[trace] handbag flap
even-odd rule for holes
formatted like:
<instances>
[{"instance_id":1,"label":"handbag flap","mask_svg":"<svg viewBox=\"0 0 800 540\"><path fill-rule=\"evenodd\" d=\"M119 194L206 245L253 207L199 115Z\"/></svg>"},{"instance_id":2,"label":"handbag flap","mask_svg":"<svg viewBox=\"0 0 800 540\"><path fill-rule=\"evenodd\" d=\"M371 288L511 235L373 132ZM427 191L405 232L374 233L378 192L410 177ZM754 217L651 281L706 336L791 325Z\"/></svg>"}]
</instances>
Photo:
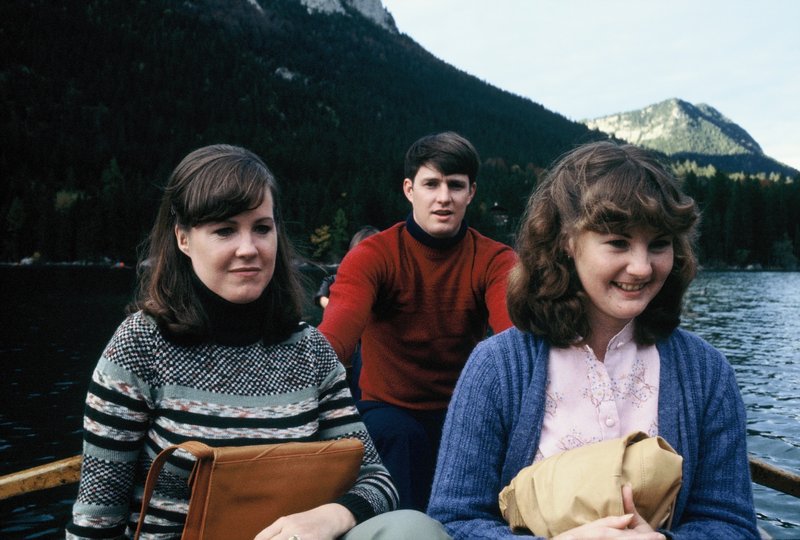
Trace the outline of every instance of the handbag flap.
<instances>
[{"instance_id":1,"label":"handbag flap","mask_svg":"<svg viewBox=\"0 0 800 540\"><path fill-rule=\"evenodd\" d=\"M214 460L205 467L209 474L197 473L184 534L196 530L200 539L251 539L261 530L282 516L303 511L334 501L349 490L356 481L363 457L363 444L357 439L301 443L293 442L270 445L213 448ZM207 476L207 482L200 481Z\"/></svg>"},{"instance_id":2,"label":"handbag flap","mask_svg":"<svg viewBox=\"0 0 800 540\"><path fill-rule=\"evenodd\" d=\"M303 456L312 456L320 454L330 455L341 452L347 453L355 451L363 451L363 443L357 439L342 439L336 440L313 442L291 442L274 444L232 447L208 447L217 465L242 461L278 460L286 458L293 459L299 459Z\"/></svg>"}]
</instances>

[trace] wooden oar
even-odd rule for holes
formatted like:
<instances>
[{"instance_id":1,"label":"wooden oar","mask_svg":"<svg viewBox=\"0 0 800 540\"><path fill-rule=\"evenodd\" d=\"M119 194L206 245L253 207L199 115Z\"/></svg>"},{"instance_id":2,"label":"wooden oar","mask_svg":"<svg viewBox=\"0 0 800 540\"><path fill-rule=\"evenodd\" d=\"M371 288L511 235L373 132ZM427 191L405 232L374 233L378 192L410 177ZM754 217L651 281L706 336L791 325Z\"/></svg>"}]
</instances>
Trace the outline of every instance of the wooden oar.
<instances>
[{"instance_id":1,"label":"wooden oar","mask_svg":"<svg viewBox=\"0 0 800 540\"><path fill-rule=\"evenodd\" d=\"M800 498L800 475L793 473L770 464L760 459L750 456L749 458L751 475L753 482L787 494L795 497Z\"/></svg>"},{"instance_id":2,"label":"wooden oar","mask_svg":"<svg viewBox=\"0 0 800 540\"><path fill-rule=\"evenodd\" d=\"M80 477L82 455L77 455L71 457L6 475L0 477L0 500L6 499L15 496L77 482Z\"/></svg>"},{"instance_id":3,"label":"wooden oar","mask_svg":"<svg viewBox=\"0 0 800 540\"><path fill-rule=\"evenodd\" d=\"M0 500L23 494L77 482L80 476L81 455L75 456L0 477ZM795 497L800 498L800 475L791 472L772 465L760 459L750 456L749 460L751 473L753 482Z\"/></svg>"}]
</instances>

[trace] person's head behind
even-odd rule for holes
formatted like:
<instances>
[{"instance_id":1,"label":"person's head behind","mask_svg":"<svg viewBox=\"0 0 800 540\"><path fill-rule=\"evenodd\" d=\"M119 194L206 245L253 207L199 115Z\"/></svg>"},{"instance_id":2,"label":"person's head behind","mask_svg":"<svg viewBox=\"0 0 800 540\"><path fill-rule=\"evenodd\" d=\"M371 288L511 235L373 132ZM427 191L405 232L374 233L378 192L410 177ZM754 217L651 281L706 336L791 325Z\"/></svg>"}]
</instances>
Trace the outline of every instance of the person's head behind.
<instances>
[{"instance_id":1,"label":"person's head behind","mask_svg":"<svg viewBox=\"0 0 800 540\"><path fill-rule=\"evenodd\" d=\"M671 237L674 256L672 268L661 289L636 319L635 336L637 343L650 344L666 336L678 325L683 296L696 272L696 261L692 246L699 215L693 200L682 193L676 181L651 154L632 145L619 145L609 142L597 142L578 147L560 158L531 196L517 238L518 263L510 277L507 298L510 317L517 328L546 336L555 346L566 346L588 338L592 332L587 319L587 297L569 254L569 246L582 232L621 233L637 227L655 230Z\"/></svg>"},{"instance_id":2,"label":"person's head behind","mask_svg":"<svg viewBox=\"0 0 800 540\"><path fill-rule=\"evenodd\" d=\"M380 232L378 228L368 225L359 229L352 237L349 244L349 250L351 250L363 240Z\"/></svg>"},{"instance_id":3,"label":"person's head behind","mask_svg":"<svg viewBox=\"0 0 800 540\"><path fill-rule=\"evenodd\" d=\"M302 314L302 290L292 264L294 252L286 234L279 210L279 189L273 174L259 157L244 148L222 144L203 147L188 154L173 171L164 190L157 216L148 240L147 256L140 279L138 297L132 308L141 309L155 318L161 327L174 336L189 338L204 337L207 332L207 319L193 289L193 275L192 260L179 249L176 233L211 222L220 222L259 207L267 197L272 199L277 242L274 272L265 289L268 313L265 323L265 340L276 339L286 335L295 327Z\"/></svg>"}]
</instances>

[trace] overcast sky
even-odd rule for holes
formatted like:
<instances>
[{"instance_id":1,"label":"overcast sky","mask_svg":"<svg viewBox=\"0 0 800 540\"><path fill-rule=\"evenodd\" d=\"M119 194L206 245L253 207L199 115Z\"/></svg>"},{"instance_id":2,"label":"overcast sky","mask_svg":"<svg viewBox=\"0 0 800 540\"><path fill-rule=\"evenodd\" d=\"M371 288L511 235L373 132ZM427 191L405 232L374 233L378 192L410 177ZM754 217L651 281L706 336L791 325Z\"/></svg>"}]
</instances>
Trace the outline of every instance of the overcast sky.
<instances>
[{"instance_id":1,"label":"overcast sky","mask_svg":"<svg viewBox=\"0 0 800 540\"><path fill-rule=\"evenodd\" d=\"M500 88L528 98L575 121L638 109L674 97L696 104L707 103L751 134L767 155L800 170L800 0L382 0L400 30L441 59Z\"/></svg>"}]
</instances>

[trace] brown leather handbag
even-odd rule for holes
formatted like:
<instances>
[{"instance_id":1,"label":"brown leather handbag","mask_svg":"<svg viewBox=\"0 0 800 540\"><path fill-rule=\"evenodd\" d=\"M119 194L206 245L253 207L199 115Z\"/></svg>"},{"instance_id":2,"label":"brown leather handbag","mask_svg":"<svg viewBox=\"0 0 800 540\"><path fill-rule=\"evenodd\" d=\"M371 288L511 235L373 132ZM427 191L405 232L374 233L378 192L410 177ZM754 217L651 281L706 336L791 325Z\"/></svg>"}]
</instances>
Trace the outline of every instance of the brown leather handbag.
<instances>
[{"instance_id":1,"label":"brown leather handbag","mask_svg":"<svg viewBox=\"0 0 800 540\"><path fill-rule=\"evenodd\" d=\"M148 473L135 538L139 538L149 502L159 474L167 458L180 447L197 458L189 480L191 496L182 540L252 539L256 534L282 516L307 510L334 500L348 491L354 484L361 466L364 449L359 439L341 439L331 441L286 443L237 447L212 447L196 441L190 441L164 449L154 460Z\"/></svg>"}]
</instances>

